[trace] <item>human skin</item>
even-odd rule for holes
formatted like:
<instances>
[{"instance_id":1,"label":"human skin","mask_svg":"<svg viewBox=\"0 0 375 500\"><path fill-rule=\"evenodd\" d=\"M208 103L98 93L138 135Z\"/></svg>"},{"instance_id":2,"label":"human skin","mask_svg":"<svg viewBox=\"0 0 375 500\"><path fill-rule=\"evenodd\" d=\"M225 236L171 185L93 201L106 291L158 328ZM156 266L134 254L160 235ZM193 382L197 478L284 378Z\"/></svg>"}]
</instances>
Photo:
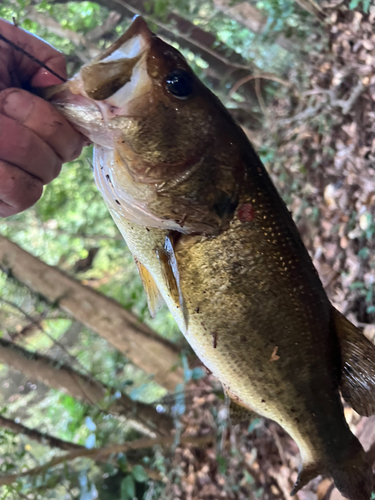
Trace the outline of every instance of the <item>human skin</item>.
<instances>
[{"instance_id":1,"label":"human skin","mask_svg":"<svg viewBox=\"0 0 375 500\"><path fill-rule=\"evenodd\" d=\"M84 144L84 139L66 120L59 112L48 103L24 89L34 87L47 87L61 82L58 78L24 55L0 40L0 217L6 217L20 212L30 207L41 197L44 185L56 178L60 172L62 164L78 157ZM66 78L66 66L64 57L48 44L4 20L0 18L0 33L14 43L35 56L63 78Z\"/></svg>"}]
</instances>

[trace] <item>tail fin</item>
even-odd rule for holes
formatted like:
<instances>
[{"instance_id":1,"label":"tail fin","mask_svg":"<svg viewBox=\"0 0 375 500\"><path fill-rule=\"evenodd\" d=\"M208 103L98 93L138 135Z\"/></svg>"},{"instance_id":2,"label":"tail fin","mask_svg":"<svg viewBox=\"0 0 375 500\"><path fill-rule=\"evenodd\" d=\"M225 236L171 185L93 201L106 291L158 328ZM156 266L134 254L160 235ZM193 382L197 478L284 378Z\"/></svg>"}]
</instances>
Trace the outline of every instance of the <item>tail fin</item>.
<instances>
[{"instance_id":1,"label":"tail fin","mask_svg":"<svg viewBox=\"0 0 375 500\"><path fill-rule=\"evenodd\" d=\"M350 443L343 454L333 463L325 465L318 463L312 463L301 467L297 480L291 493L291 496L295 495L300 489L319 474L332 477L334 481L335 485L342 495L350 500L370 500L372 491L372 468L362 447L356 437L352 436Z\"/></svg>"},{"instance_id":2,"label":"tail fin","mask_svg":"<svg viewBox=\"0 0 375 500\"><path fill-rule=\"evenodd\" d=\"M340 347L342 364L340 388L343 397L354 410L361 415L368 416L375 414L375 346L349 321L341 314L336 309L332 308L335 328Z\"/></svg>"},{"instance_id":3,"label":"tail fin","mask_svg":"<svg viewBox=\"0 0 375 500\"><path fill-rule=\"evenodd\" d=\"M333 478L335 485L342 495L352 500L368 500L371 498L373 479L372 468L362 447L358 440L353 436L351 443L342 459L336 464L332 464L330 472Z\"/></svg>"}]
</instances>

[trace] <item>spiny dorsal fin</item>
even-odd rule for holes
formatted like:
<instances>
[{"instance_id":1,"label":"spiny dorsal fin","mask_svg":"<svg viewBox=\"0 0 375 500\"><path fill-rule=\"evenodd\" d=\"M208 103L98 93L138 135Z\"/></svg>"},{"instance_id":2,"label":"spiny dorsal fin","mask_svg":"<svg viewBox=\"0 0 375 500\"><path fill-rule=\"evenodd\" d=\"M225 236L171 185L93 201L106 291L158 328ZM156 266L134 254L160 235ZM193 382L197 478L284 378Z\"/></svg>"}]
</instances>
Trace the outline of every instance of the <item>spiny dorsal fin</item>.
<instances>
[{"instance_id":1,"label":"spiny dorsal fin","mask_svg":"<svg viewBox=\"0 0 375 500\"><path fill-rule=\"evenodd\" d=\"M164 303L164 301L156 284L148 270L137 260L135 259L136 264L147 296L148 306L150 313L150 315L154 318Z\"/></svg>"},{"instance_id":2,"label":"spiny dorsal fin","mask_svg":"<svg viewBox=\"0 0 375 500\"><path fill-rule=\"evenodd\" d=\"M340 347L342 364L340 389L343 397L354 410L361 415L368 416L375 414L375 346L349 321L333 307L333 313L335 328Z\"/></svg>"}]
</instances>

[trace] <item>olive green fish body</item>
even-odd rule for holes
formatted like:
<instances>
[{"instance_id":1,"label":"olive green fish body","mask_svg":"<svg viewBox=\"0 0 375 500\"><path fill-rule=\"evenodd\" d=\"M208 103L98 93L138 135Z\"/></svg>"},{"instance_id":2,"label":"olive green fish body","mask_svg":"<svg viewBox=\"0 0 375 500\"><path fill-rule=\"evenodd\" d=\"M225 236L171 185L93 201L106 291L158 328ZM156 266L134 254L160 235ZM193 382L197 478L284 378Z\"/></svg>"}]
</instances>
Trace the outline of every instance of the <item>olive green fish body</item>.
<instances>
[{"instance_id":1,"label":"olive green fish body","mask_svg":"<svg viewBox=\"0 0 375 500\"><path fill-rule=\"evenodd\" d=\"M63 89L59 88L52 101L71 122L95 143L94 170L96 182L115 222L123 235L133 255L146 291L151 314L155 315L164 300L190 344L202 361L222 383L235 408L242 407L274 420L288 431L300 448L303 463L293 494L317 474L331 475L341 492L351 500L369 500L372 487L372 473L362 448L345 421L340 395L359 413L367 416L375 413L375 348L355 327L332 307L290 214L245 135L218 99L197 78L180 53L151 33L142 19L138 18L124 35L97 60L84 67Z\"/></svg>"},{"instance_id":2,"label":"olive green fish body","mask_svg":"<svg viewBox=\"0 0 375 500\"><path fill-rule=\"evenodd\" d=\"M213 237L181 237L177 242L175 252L182 305L177 294L173 297L166 283L158 251L164 247L168 232L121 222L119 226L135 258L150 272L164 299L188 341L207 368L220 379L232 399L241 405L281 424L297 442L303 455L305 463L320 461L325 456L328 463L335 452L334 441L346 442L351 435L344 419L338 390L340 360L338 356L338 347L331 320L331 307L311 260L302 244L297 230L285 206L274 189L263 166L259 161L254 173L254 167L248 169L248 189L244 192L235 216L228 229Z\"/></svg>"}]
</instances>

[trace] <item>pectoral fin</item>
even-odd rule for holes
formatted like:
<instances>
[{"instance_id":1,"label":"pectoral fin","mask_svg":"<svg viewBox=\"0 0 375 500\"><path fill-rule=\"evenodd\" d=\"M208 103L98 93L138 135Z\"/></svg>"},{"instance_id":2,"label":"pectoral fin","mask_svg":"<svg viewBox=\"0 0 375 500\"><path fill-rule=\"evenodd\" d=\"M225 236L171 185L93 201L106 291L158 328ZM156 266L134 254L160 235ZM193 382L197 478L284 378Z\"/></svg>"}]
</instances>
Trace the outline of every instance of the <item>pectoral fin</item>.
<instances>
[{"instance_id":1,"label":"pectoral fin","mask_svg":"<svg viewBox=\"0 0 375 500\"><path fill-rule=\"evenodd\" d=\"M137 260L135 259L142 282L147 296L148 306L150 313L153 318L155 317L157 313L164 303L164 301L156 284L148 270Z\"/></svg>"},{"instance_id":2,"label":"pectoral fin","mask_svg":"<svg viewBox=\"0 0 375 500\"><path fill-rule=\"evenodd\" d=\"M333 307L334 323L340 346L342 363L340 388L343 397L352 408L361 415L368 416L375 414L375 346L349 321Z\"/></svg>"},{"instance_id":3,"label":"pectoral fin","mask_svg":"<svg viewBox=\"0 0 375 500\"><path fill-rule=\"evenodd\" d=\"M157 248L156 251L161 267L161 271L168 290L175 304L181 309L185 322L185 326L187 326L188 320L188 314L185 305L180 285L180 278L178 266L172 240L169 236L166 235L163 248Z\"/></svg>"}]
</instances>

